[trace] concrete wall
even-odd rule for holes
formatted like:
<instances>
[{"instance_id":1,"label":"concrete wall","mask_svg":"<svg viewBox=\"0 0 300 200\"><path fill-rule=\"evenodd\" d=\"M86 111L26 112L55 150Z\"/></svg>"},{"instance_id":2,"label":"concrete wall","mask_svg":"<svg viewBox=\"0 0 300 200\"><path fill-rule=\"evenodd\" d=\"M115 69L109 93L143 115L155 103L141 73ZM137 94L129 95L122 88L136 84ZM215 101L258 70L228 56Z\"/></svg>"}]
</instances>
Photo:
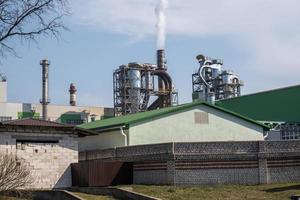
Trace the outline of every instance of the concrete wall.
<instances>
[{"instance_id":1,"label":"concrete wall","mask_svg":"<svg viewBox=\"0 0 300 200\"><path fill-rule=\"evenodd\" d=\"M127 136L125 137L121 132L121 130L115 130L113 131L98 133L100 134L95 136L91 136L80 138L78 138L79 146L79 151L91 150L100 149L104 149L116 147L125 146L127 142ZM128 135L128 130L124 130L125 134Z\"/></svg>"},{"instance_id":2,"label":"concrete wall","mask_svg":"<svg viewBox=\"0 0 300 200\"><path fill-rule=\"evenodd\" d=\"M228 184L243 184L250 185L272 183L300 182L300 141L246 141L244 142L212 142L190 143L170 143L150 145L143 145L124 147L120 147L113 149L85 152L81 157L81 162L88 160L115 160L127 162L133 162L133 176L134 184L193 185Z\"/></svg>"},{"instance_id":3,"label":"concrete wall","mask_svg":"<svg viewBox=\"0 0 300 200\"><path fill-rule=\"evenodd\" d=\"M31 171L32 183L28 188L33 189L47 189L65 187L71 186L71 171L70 164L78 161L78 145L74 135L69 135L52 133L45 134L18 132L1 132L0 137L0 153L16 155L18 161L28 166ZM29 139L36 142L24 142L22 143L19 141ZM57 140L59 143L50 143L45 141L50 141Z\"/></svg>"},{"instance_id":4,"label":"concrete wall","mask_svg":"<svg viewBox=\"0 0 300 200\"><path fill-rule=\"evenodd\" d=\"M240 141L259 140L263 140L263 129L259 126L225 113L209 107L202 105L197 108L188 111L180 112L148 122L132 125L129 132L129 145L151 144L169 142L190 142L213 141ZM195 112L204 112L208 113L208 124L195 124Z\"/></svg>"}]
</instances>

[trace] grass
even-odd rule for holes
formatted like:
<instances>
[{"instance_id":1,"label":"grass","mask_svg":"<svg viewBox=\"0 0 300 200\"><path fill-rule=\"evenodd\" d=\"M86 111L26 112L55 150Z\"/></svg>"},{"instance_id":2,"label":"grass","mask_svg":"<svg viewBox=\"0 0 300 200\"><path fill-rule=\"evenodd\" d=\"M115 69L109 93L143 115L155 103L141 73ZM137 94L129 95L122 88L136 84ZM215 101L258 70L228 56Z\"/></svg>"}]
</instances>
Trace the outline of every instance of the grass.
<instances>
[{"instance_id":1,"label":"grass","mask_svg":"<svg viewBox=\"0 0 300 200\"><path fill-rule=\"evenodd\" d=\"M113 200L114 198L110 196L96 195L89 194L77 192L71 192L78 196L85 199L86 200Z\"/></svg>"},{"instance_id":2,"label":"grass","mask_svg":"<svg viewBox=\"0 0 300 200\"><path fill-rule=\"evenodd\" d=\"M300 194L300 183L292 183L290 184L276 184L262 185L252 186L230 185L203 186L195 187L181 187L159 186L132 185L133 191L141 193L166 200L217 200L276 200L290 200L291 195Z\"/></svg>"}]
</instances>

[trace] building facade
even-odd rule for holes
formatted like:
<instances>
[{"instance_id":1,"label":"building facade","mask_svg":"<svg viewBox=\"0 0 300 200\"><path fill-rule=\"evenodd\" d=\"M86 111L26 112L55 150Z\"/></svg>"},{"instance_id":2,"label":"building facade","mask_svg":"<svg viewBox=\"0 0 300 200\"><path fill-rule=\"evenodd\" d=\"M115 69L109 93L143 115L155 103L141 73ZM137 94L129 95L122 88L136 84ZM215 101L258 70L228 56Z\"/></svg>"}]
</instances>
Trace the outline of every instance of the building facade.
<instances>
[{"instance_id":1,"label":"building facade","mask_svg":"<svg viewBox=\"0 0 300 200\"><path fill-rule=\"evenodd\" d=\"M120 147L103 150L81 152L79 158L82 168L82 173L91 164L95 165L103 163L116 162L132 163L132 168L133 184L171 185L175 186L179 185L186 186L201 185L224 184L235 184L252 185L272 183L287 183L300 181L300 141L246 141L236 142L209 142L169 143ZM100 173L99 169L94 166L90 169L90 173ZM93 178L92 186L98 186L101 182L97 183ZM107 171L101 171L103 174ZM79 180L77 184L81 184Z\"/></svg>"},{"instance_id":2,"label":"building facade","mask_svg":"<svg viewBox=\"0 0 300 200\"><path fill-rule=\"evenodd\" d=\"M271 129L266 139L271 140L299 140L300 138L300 94L300 85L290 86L291 87L282 88L251 94L229 99L223 100L216 102L216 105L240 114L270 126Z\"/></svg>"},{"instance_id":3,"label":"building facade","mask_svg":"<svg viewBox=\"0 0 300 200\"><path fill-rule=\"evenodd\" d=\"M113 108L100 107L94 106L83 106L63 105L59 105L47 104L47 120L68 124L76 125L91 122L97 120L103 119L114 116L114 112ZM35 118L37 119L42 118L42 113L43 107L41 104L31 103L15 103L7 102L7 80L0 77L0 122L3 121L19 119L30 118Z\"/></svg>"},{"instance_id":4,"label":"building facade","mask_svg":"<svg viewBox=\"0 0 300 200\"><path fill-rule=\"evenodd\" d=\"M243 141L264 140L264 135L268 128L264 125L226 110L210 104L202 102L198 102L177 106L124 116L103 120L81 125L80 128L90 129L98 133L98 135L79 139L79 151L101 149L126 146L152 144L172 142L187 142L222 141Z\"/></svg>"},{"instance_id":5,"label":"building facade","mask_svg":"<svg viewBox=\"0 0 300 200\"><path fill-rule=\"evenodd\" d=\"M30 178L31 182L27 189L47 189L67 187L71 186L71 173L70 164L78 162L78 146L77 137L82 136L91 135L89 132L77 129L72 126L65 125L53 122L45 121L34 119L26 119L22 120L15 120L3 122L0 123L0 153L3 155L10 155L16 158L18 163L25 165L30 171Z\"/></svg>"}]
</instances>

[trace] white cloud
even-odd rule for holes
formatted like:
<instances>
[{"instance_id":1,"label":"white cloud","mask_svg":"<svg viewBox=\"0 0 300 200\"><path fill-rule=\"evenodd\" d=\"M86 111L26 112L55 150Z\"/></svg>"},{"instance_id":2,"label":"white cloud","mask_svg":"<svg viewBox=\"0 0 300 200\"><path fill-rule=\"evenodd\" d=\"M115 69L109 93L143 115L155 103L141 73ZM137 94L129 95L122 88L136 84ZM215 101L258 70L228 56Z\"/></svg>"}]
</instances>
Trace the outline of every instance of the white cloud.
<instances>
[{"instance_id":1,"label":"white cloud","mask_svg":"<svg viewBox=\"0 0 300 200\"><path fill-rule=\"evenodd\" d=\"M298 26L300 19L300 0L170 0L167 15L167 33L173 35L177 35L197 37L217 36L236 38L236 42L243 48L246 48L251 54L251 62L247 62L248 67L266 76L269 74L275 78L280 76L295 77L300 73L300 59L297 58L300 53L300 26ZM135 38L142 38L146 36L155 34L155 22L156 22L154 10L157 0L77 0L73 1L74 21L97 30L105 31L129 35Z\"/></svg>"}]
</instances>

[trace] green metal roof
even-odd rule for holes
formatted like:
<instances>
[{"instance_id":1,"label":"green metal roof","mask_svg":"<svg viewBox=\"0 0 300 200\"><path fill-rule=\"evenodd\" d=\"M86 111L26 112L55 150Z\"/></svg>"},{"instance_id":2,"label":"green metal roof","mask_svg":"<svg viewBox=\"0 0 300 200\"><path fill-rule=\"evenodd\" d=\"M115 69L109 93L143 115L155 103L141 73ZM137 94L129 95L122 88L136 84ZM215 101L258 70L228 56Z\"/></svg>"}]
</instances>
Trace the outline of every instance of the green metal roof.
<instances>
[{"instance_id":1,"label":"green metal roof","mask_svg":"<svg viewBox=\"0 0 300 200\"><path fill-rule=\"evenodd\" d=\"M105 129L118 126L128 126L131 124L146 121L152 120L166 115L170 113L187 110L194 107L201 105L205 105L207 106L221 111L237 117L247 121L263 127L266 131L270 128L269 127L263 124L251 119L230 111L226 109L201 101L175 106L169 107L161 109L143 112L117 117L101 120L85 124L83 124L79 126L80 128L91 129Z\"/></svg>"},{"instance_id":2,"label":"green metal roof","mask_svg":"<svg viewBox=\"0 0 300 200\"><path fill-rule=\"evenodd\" d=\"M252 94L242 96L230 99L223 100L216 103L216 105L240 114L247 117L260 121L287 122L300 122L300 85L283 88Z\"/></svg>"}]
</instances>

